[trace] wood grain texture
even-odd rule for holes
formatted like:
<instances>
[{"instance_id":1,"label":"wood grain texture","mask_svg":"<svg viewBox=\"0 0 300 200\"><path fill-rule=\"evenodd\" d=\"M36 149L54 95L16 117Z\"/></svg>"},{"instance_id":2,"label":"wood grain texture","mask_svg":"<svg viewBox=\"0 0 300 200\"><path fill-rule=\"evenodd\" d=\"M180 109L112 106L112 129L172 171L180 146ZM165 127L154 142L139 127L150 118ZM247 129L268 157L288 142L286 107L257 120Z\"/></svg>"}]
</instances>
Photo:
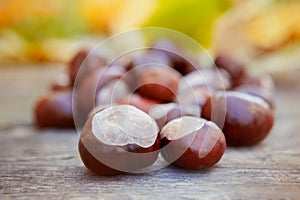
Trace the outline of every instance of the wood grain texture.
<instances>
[{"instance_id":1,"label":"wood grain texture","mask_svg":"<svg viewBox=\"0 0 300 200\"><path fill-rule=\"evenodd\" d=\"M1 90L0 109L0 199L148 199L293 199L300 200L300 109L299 105L300 97L300 88L296 85L279 85L276 97L277 110L276 115L277 121L269 137L260 145L250 148L228 148L222 160L213 168L197 171L189 171L171 167L145 174L125 175L113 177L100 177L93 174L86 169L81 162L77 151L78 133L73 130L39 130L32 125L32 120L30 111L35 99L46 92L49 83L62 68L31 68L30 70L20 69L0 69L0 86ZM7 84L13 84L11 89L6 88ZM17 79L19 83L13 81Z\"/></svg>"}]
</instances>

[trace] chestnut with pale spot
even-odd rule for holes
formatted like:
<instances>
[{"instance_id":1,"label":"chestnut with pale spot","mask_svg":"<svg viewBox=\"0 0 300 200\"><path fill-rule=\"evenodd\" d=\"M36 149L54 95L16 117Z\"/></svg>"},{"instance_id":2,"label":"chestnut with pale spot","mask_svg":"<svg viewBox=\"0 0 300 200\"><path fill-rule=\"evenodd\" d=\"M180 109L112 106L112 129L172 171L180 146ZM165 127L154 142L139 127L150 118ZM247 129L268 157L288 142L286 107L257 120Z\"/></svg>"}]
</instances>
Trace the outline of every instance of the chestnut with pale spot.
<instances>
[{"instance_id":1,"label":"chestnut with pale spot","mask_svg":"<svg viewBox=\"0 0 300 200\"><path fill-rule=\"evenodd\" d=\"M222 157L225 151L226 147L226 143L224 135L222 132L214 123L201 118L193 117L189 116L185 116L171 121L164 126L161 132L162 144L161 154L166 161L178 166L188 169L198 170L198 169L210 167L216 164Z\"/></svg>"},{"instance_id":2,"label":"chestnut with pale spot","mask_svg":"<svg viewBox=\"0 0 300 200\"><path fill-rule=\"evenodd\" d=\"M99 175L107 176L119 174L126 172L130 173L134 173L151 165L155 162L159 153L160 143L159 131L156 122L148 115L144 112L130 105L118 105L99 109L99 112L93 113L86 122L81 134L78 147L81 158L86 167L95 173Z\"/></svg>"}]
</instances>

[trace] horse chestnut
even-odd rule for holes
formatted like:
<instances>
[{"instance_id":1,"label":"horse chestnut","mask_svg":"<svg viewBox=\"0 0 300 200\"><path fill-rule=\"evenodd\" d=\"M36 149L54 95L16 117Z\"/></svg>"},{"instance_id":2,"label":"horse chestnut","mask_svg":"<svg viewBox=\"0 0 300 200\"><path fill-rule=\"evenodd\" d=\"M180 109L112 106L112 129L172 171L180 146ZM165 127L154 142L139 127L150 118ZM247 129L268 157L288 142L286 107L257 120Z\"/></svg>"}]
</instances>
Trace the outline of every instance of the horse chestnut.
<instances>
[{"instance_id":1,"label":"horse chestnut","mask_svg":"<svg viewBox=\"0 0 300 200\"><path fill-rule=\"evenodd\" d=\"M244 63L243 63L238 60L231 57L227 55L218 55L215 60L215 63L218 68L221 68L227 71L230 75L233 86L237 86L241 84L246 78L248 76Z\"/></svg>"},{"instance_id":2,"label":"horse chestnut","mask_svg":"<svg viewBox=\"0 0 300 200\"><path fill-rule=\"evenodd\" d=\"M140 71L138 78L138 87L137 92L142 96L162 102L169 102L173 100L177 92L180 75L174 70L172 70L166 67L147 67Z\"/></svg>"},{"instance_id":3,"label":"horse chestnut","mask_svg":"<svg viewBox=\"0 0 300 200\"><path fill-rule=\"evenodd\" d=\"M202 117L212 121L216 122L218 126L222 129L224 133L228 144L234 146L245 146L254 145L260 142L267 136L271 129L273 125L274 119L274 115L272 110L266 101L260 98L249 94L238 92L232 91L227 92L218 92L211 97L207 101L203 107L202 112ZM224 116L223 124L219 116ZM214 113L217 115L212 115Z\"/></svg>"},{"instance_id":4,"label":"horse chestnut","mask_svg":"<svg viewBox=\"0 0 300 200\"><path fill-rule=\"evenodd\" d=\"M35 108L35 118L36 124L40 127L52 127L67 128L74 127L74 123L72 111L72 92L70 91L60 91L62 92L57 92L51 93L48 95L42 98L36 103Z\"/></svg>"},{"instance_id":5,"label":"horse chestnut","mask_svg":"<svg viewBox=\"0 0 300 200\"><path fill-rule=\"evenodd\" d=\"M93 113L87 121L82 131L78 146L81 158L86 167L98 175L104 175L106 176L119 174L125 172L129 172L133 173L149 166L155 162L159 153L160 141L157 124L151 117L142 111L130 105L120 105L118 106L113 106L100 109L98 112Z\"/></svg>"},{"instance_id":6,"label":"horse chestnut","mask_svg":"<svg viewBox=\"0 0 300 200\"><path fill-rule=\"evenodd\" d=\"M71 84L73 86L78 75L79 69L81 74L80 74L79 78L83 77L86 74L100 67L102 67L106 66L107 62L105 57L94 52L91 52L87 49L82 49L74 55L74 57L70 60L68 68L68 73L70 78ZM80 68L82 65L84 69L80 70Z\"/></svg>"},{"instance_id":7,"label":"horse chestnut","mask_svg":"<svg viewBox=\"0 0 300 200\"><path fill-rule=\"evenodd\" d=\"M114 80L119 80L125 72L125 70L122 66L118 66L114 65L107 68L100 68L92 71L87 74L83 77L75 84L74 89L75 90L74 97L74 103L76 110L75 115L79 125L83 125L87 118L88 114L93 108L96 104L97 98L99 102L101 97L97 97L98 94L99 90Z\"/></svg>"},{"instance_id":8,"label":"horse chestnut","mask_svg":"<svg viewBox=\"0 0 300 200\"><path fill-rule=\"evenodd\" d=\"M170 162L174 165L189 169L194 169L194 170L208 167L212 166L218 162L224 154L226 147L226 143L224 135L220 129L212 122L200 118L194 117L186 116L184 117L175 119L166 124L161 131L161 135L163 148L161 150L162 155L166 161Z\"/></svg>"}]
</instances>

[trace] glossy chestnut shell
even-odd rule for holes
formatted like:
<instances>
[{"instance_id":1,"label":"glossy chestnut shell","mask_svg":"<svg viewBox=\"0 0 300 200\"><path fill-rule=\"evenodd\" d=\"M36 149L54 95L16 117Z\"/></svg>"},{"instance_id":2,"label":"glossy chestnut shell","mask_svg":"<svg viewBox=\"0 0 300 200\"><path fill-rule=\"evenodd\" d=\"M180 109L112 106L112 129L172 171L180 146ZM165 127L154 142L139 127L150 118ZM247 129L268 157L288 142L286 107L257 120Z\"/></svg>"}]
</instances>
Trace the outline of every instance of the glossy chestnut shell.
<instances>
[{"instance_id":1,"label":"glossy chestnut shell","mask_svg":"<svg viewBox=\"0 0 300 200\"><path fill-rule=\"evenodd\" d=\"M162 155L166 161L170 162L174 165L189 169L197 170L198 169L210 167L217 163L220 160L224 153L226 148L226 143L224 135L220 129L212 122L208 121L204 119L193 117L183 117L174 120L165 125L161 132L162 142L163 147L161 150Z\"/></svg>"},{"instance_id":2,"label":"glossy chestnut shell","mask_svg":"<svg viewBox=\"0 0 300 200\"><path fill-rule=\"evenodd\" d=\"M154 120L145 113L129 105L121 105L101 108L96 112L92 113L86 123L82 131L79 142L78 147L81 159L87 168L98 175L109 176L128 172L133 173L149 166L155 162L159 153L160 143L160 138L158 132L158 128ZM149 130L152 135L149 136Z\"/></svg>"},{"instance_id":3,"label":"glossy chestnut shell","mask_svg":"<svg viewBox=\"0 0 300 200\"><path fill-rule=\"evenodd\" d=\"M139 72L138 79L138 85L137 92L142 96L155 100L162 102L168 102L173 101L174 97L177 92L180 76L176 71L166 67L147 67L145 68Z\"/></svg>"},{"instance_id":4,"label":"glossy chestnut shell","mask_svg":"<svg viewBox=\"0 0 300 200\"><path fill-rule=\"evenodd\" d=\"M40 127L49 127L68 128L72 128L75 126L74 123L72 111L72 91L68 90L70 91L63 91L50 93L50 94L46 96L41 98L36 104L34 109L35 117L36 124Z\"/></svg>"},{"instance_id":5,"label":"glossy chestnut shell","mask_svg":"<svg viewBox=\"0 0 300 200\"><path fill-rule=\"evenodd\" d=\"M241 92L228 91L230 92L219 92L212 96L205 104L202 110L202 117L216 122L218 126L222 129L225 135L227 143L232 146L247 146L254 145L260 142L267 136L271 129L273 125L274 119L274 115L272 110L266 101L260 98L249 94L239 93ZM223 121L216 118L221 115L225 117ZM217 115L212 116L213 111Z\"/></svg>"}]
</instances>

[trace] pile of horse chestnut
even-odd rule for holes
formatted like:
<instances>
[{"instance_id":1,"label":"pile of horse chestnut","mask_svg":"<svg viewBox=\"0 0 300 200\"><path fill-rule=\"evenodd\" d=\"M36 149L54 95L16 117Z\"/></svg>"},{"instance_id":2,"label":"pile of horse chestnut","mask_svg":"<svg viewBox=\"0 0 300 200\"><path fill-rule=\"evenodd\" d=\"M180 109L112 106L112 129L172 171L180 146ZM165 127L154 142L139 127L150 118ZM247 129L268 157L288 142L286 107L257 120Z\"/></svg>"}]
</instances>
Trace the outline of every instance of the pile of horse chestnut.
<instances>
[{"instance_id":1,"label":"pile of horse chestnut","mask_svg":"<svg viewBox=\"0 0 300 200\"><path fill-rule=\"evenodd\" d=\"M273 99L274 87L272 80L269 76L254 76L249 73L243 63L226 55L219 55L215 58L214 66L208 67L202 67L198 61L197 56L192 54L171 40L165 39L159 39L151 44L149 48L133 55L127 55L110 63L104 55L93 53L85 49L78 52L69 63L67 70L67 81L61 82L54 82L51 87L51 92L36 103L34 110L36 124L40 127L77 128L82 129L78 147L81 158L87 168L100 175L114 175L124 173L135 173L148 167L157 161L159 153L165 161L179 167L195 170L212 166L220 160L225 152L226 146L251 146L260 143L268 134L271 130L274 122L274 103Z\"/></svg>"}]
</instances>

